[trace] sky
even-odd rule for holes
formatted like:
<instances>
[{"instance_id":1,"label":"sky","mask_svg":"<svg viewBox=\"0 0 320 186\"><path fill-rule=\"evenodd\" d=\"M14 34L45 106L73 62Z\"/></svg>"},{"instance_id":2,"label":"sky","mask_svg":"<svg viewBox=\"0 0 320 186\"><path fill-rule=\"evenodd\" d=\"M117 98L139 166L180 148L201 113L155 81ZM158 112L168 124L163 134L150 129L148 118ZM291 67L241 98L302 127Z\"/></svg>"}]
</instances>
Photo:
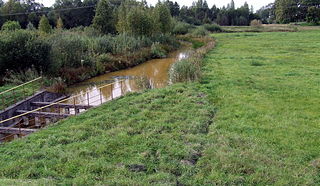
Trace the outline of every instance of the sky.
<instances>
[{"instance_id":1,"label":"sky","mask_svg":"<svg viewBox=\"0 0 320 186\"><path fill-rule=\"evenodd\" d=\"M255 11L266 5L275 1L276 0L234 0L236 7L238 7L242 6L245 2L246 1L248 2L249 6L253 5ZM208 3L210 8L215 4L218 7L226 6L232 0L207 0ZM194 0L173 0L171 1L177 1L181 7L183 5L191 6ZM56 0L35 0L45 5L46 6L52 6L55 1ZM159 1L157 0L147 0L147 2L154 5L155 4Z\"/></svg>"}]
</instances>

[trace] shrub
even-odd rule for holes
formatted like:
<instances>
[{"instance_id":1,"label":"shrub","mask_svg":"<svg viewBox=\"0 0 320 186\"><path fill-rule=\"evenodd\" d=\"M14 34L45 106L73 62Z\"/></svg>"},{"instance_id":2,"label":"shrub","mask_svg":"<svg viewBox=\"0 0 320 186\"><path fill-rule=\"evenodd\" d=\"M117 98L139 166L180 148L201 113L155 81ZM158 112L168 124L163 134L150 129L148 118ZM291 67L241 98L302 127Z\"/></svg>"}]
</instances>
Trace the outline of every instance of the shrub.
<instances>
[{"instance_id":1,"label":"shrub","mask_svg":"<svg viewBox=\"0 0 320 186\"><path fill-rule=\"evenodd\" d=\"M21 29L21 27L19 23L20 22L14 21L9 21L5 22L2 26L1 30L8 31L12 31L16 30Z\"/></svg>"},{"instance_id":2,"label":"shrub","mask_svg":"<svg viewBox=\"0 0 320 186\"><path fill-rule=\"evenodd\" d=\"M262 27L262 23L261 20L259 20L255 19L251 21L250 26L257 28L261 28Z\"/></svg>"},{"instance_id":3,"label":"shrub","mask_svg":"<svg viewBox=\"0 0 320 186\"><path fill-rule=\"evenodd\" d=\"M89 38L85 36L71 33L69 32L62 33L58 33L53 36L50 40L52 45L52 49L50 55L50 59L51 63L50 70L51 73L57 73L62 68L70 68L89 67L93 65L92 60L93 53L90 47L91 46Z\"/></svg>"},{"instance_id":4,"label":"shrub","mask_svg":"<svg viewBox=\"0 0 320 186\"><path fill-rule=\"evenodd\" d=\"M6 83L18 85L32 80L37 78L41 75L32 65L32 67L24 71L21 70L19 71L8 70L6 73L5 77L3 78Z\"/></svg>"},{"instance_id":5,"label":"shrub","mask_svg":"<svg viewBox=\"0 0 320 186\"><path fill-rule=\"evenodd\" d=\"M152 58L162 58L166 57L166 51L161 47L160 43L156 42L157 43L153 43L151 47L151 52Z\"/></svg>"},{"instance_id":6,"label":"shrub","mask_svg":"<svg viewBox=\"0 0 320 186\"><path fill-rule=\"evenodd\" d=\"M12 32L5 32L0 34L0 73L4 72L6 69L18 71L20 70L24 70L31 67L33 65L39 70L46 71L48 67L49 63L48 57L49 59L50 46L48 42L38 37L35 32L24 30L20 30Z\"/></svg>"},{"instance_id":7,"label":"shrub","mask_svg":"<svg viewBox=\"0 0 320 186\"><path fill-rule=\"evenodd\" d=\"M223 31L221 27L219 26L221 25L215 24L205 24L204 27L205 29L211 32L222 32Z\"/></svg>"},{"instance_id":8,"label":"shrub","mask_svg":"<svg viewBox=\"0 0 320 186\"><path fill-rule=\"evenodd\" d=\"M112 53L115 54L123 54L127 52L132 52L140 49L147 46L150 46L151 44L150 40L142 36L143 37L135 37L125 33L124 33L113 37L113 40L112 45L113 45L112 49Z\"/></svg>"},{"instance_id":9,"label":"shrub","mask_svg":"<svg viewBox=\"0 0 320 186\"><path fill-rule=\"evenodd\" d=\"M207 30L202 26L201 26L197 28L193 31L192 35L196 37L203 37L208 35L209 34Z\"/></svg>"},{"instance_id":10,"label":"shrub","mask_svg":"<svg viewBox=\"0 0 320 186\"><path fill-rule=\"evenodd\" d=\"M187 34L192 27L190 24L182 22L177 22L174 27L173 30L173 32L171 33L175 34L179 34L183 35Z\"/></svg>"},{"instance_id":11,"label":"shrub","mask_svg":"<svg viewBox=\"0 0 320 186\"><path fill-rule=\"evenodd\" d=\"M112 53L113 51L113 46L114 40L112 36L110 35L106 35L101 37L96 37L92 39L93 45L93 49L95 53L99 54L108 53Z\"/></svg>"},{"instance_id":12,"label":"shrub","mask_svg":"<svg viewBox=\"0 0 320 186\"><path fill-rule=\"evenodd\" d=\"M152 41L154 42L158 42L163 45L168 45L174 48L178 48L179 47L179 43L176 37L173 36L169 34L156 34L158 35L153 35L151 38Z\"/></svg>"},{"instance_id":13,"label":"shrub","mask_svg":"<svg viewBox=\"0 0 320 186\"><path fill-rule=\"evenodd\" d=\"M26 29L32 31L36 30L36 28L34 26L31 22L29 22Z\"/></svg>"},{"instance_id":14,"label":"shrub","mask_svg":"<svg viewBox=\"0 0 320 186\"><path fill-rule=\"evenodd\" d=\"M169 76L171 83L185 82L188 81L194 81L200 78L201 71L199 66L195 63L194 63L189 60L181 60L181 61L174 63L171 68L169 72Z\"/></svg>"}]
</instances>

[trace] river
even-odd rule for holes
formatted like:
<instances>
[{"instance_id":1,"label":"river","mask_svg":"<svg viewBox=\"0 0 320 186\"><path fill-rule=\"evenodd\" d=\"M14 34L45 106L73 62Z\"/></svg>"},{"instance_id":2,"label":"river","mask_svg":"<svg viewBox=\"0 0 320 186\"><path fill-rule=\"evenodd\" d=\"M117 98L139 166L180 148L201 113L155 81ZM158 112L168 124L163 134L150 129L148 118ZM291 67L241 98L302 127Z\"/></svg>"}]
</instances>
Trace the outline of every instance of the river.
<instances>
[{"instance_id":1,"label":"river","mask_svg":"<svg viewBox=\"0 0 320 186\"><path fill-rule=\"evenodd\" d=\"M151 88L162 88L168 85L169 81L168 72L172 64L179 60L187 58L191 48L186 47L174 52L170 53L167 58L150 60L146 62L135 67L123 70L112 72L92 78L80 83L75 84L67 89L67 93L72 96L76 96L76 100L72 101L69 101L69 103L84 104L89 104L95 106L107 101L125 94L125 93L138 91L142 89L141 82L148 82ZM105 86L111 83L116 83L110 86ZM143 81L141 81L141 77L145 77ZM137 78L140 79L137 82Z\"/></svg>"}]
</instances>

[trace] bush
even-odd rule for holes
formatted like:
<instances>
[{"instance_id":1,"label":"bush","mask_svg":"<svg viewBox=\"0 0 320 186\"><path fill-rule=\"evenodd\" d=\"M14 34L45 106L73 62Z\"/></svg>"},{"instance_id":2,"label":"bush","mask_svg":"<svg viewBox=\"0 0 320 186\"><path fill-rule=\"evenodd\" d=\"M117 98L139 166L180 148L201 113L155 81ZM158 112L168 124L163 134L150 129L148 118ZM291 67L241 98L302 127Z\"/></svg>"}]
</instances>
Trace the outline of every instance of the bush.
<instances>
[{"instance_id":1,"label":"bush","mask_svg":"<svg viewBox=\"0 0 320 186\"><path fill-rule=\"evenodd\" d=\"M5 32L0 34L0 73L3 73L6 69L18 71L20 70L24 70L31 67L33 65L39 70L46 71L49 65L49 58L50 46L48 42L38 37L35 32L24 30L20 30L12 32Z\"/></svg>"},{"instance_id":2,"label":"bush","mask_svg":"<svg viewBox=\"0 0 320 186\"><path fill-rule=\"evenodd\" d=\"M52 45L52 49L50 55L50 59L51 63L50 70L51 73L57 73L62 68L70 68L89 67L93 66L92 58L93 56L93 52L91 48L90 49L91 44L89 38L85 36L72 33L68 32L64 32L62 33L58 33L53 36L50 40Z\"/></svg>"},{"instance_id":3,"label":"bush","mask_svg":"<svg viewBox=\"0 0 320 186\"><path fill-rule=\"evenodd\" d=\"M113 48L114 40L112 36L110 35L104 35L106 36L97 37L93 38L93 49L95 53L100 54L107 53L111 53L113 52Z\"/></svg>"},{"instance_id":4,"label":"bush","mask_svg":"<svg viewBox=\"0 0 320 186\"><path fill-rule=\"evenodd\" d=\"M40 74L32 65L32 67L24 71L18 71L8 70L6 73L5 77L3 78L6 83L11 84L18 85L35 79L41 76L41 72Z\"/></svg>"},{"instance_id":5,"label":"bush","mask_svg":"<svg viewBox=\"0 0 320 186\"><path fill-rule=\"evenodd\" d=\"M21 29L21 27L19 23L20 22L14 21L9 21L5 22L2 26L1 30L8 31L12 31L16 30Z\"/></svg>"},{"instance_id":6,"label":"bush","mask_svg":"<svg viewBox=\"0 0 320 186\"><path fill-rule=\"evenodd\" d=\"M261 20L259 20L255 19L251 21L250 26L257 28L258 28L262 27L262 23Z\"/></svg>"},{"instance_id":7,"label":"bush","mask_svg":"<svg viewBox=\"0 0 320 186\"><path fill-rule=\"evenodd\" d=\"M214 32L222 32L223 31L221 27L219 26L221 25L215 24L205 24L204 27L207 31Z\"/></svg>"},{"instance_id":8,"label":"bush","mask_svg":"<svg viewBox=\"0 0 320 186\"><path fill-rule=\"evenodd\" d=\"M169 34L159 34L152 36L151 39L153 42L158 42L163 45L168 45L174 48L178 48L179 47L179 43L176 37L173 36Z\"/></svg>"},{"instance_id":9,"label":"bush","mask_svg":"<svg viewBox=\"0 0 320 186\"><path fill-rule=\"evenodd\" d=\"M156 42L157 43L152 44L151 48L151 52L152 58L162 58L166 57L166 51L161 47L160 43Z\"/></svg>"},{"instance_id":10,"label":"bush","mask_svg":"<svg viewBox=\"0 0 320 186\"><path fill-rule=\"evenodd\" d=\"M113 37L112 48L112 53L115 54L123 54L128 52L132 52L140 49L144 47L150 46L152 44L150 40L142 36L143 37L135 37L124 33Z\"/></svg>"},{"instance_id":11,"label":"bush","mask_svg":"<svg viewBox=\"0 0 320 186\"><path fill-rule=\"evenodd\" d=\"M181 61L174 63L171 68L169 72L170 82L173 83L183 82L190 81L194 81L200 78L201 72L200 68L197 64L192 62L189 60L181 60Z\"/></svg>"},{"instance_id":12,"label":"bush","mask_svg":"<svg viewBox=\"0 0 320 186\"><path fill-rule=\"evenodd\" d=\"M177 22L174 27L172 33L174 34L178 34L183 35L187 34L192 27L190 24L182 22Z\"/></svg>"},{"instance_id":13,"label":"bush","mask_svg":"<svg viewBox=\"0 0 320 186\"><path fill-rule=\"evenodd\" d=\"M196 37L203 37L208 35L209 34L207 30L202 26L201 26L197 28L193 31L192 35Z\"/></svg>"}]
</instances>

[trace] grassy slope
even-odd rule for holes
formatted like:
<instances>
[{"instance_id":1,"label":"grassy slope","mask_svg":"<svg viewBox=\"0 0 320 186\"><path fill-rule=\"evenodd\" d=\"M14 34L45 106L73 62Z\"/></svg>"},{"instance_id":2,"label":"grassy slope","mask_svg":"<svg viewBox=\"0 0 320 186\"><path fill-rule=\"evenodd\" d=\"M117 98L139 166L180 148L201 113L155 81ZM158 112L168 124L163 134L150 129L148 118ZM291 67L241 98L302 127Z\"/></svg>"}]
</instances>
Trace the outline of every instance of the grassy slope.
<instances>
[{"instance_id":1,"label":"grassy slope","mask_svg":"<svg viewBox=\"0 0 320 186\"><path fill-rule=\"evenodd\" d=\"M208 103L204 94L200 92L194 83L189 85L176 85L166 89L150 91L144 94L133 94L112 102L108 103L101 107L92 110L78 117L71 118L47 129L30 136L26 139L15 141L0 148L0 176L4 178L28 179L49 178L57 179L56 182L81 184L106 183L131 184L145 182L153 183L176 184L176 176L186 180L194 171L192 166L183 165L180 160L192 161L200 156L211 119L213 115L213 109ZM129 167L135 165L144 165L147 172L132 172Z\"/></svg>"},{"instance_id":2,"label":"grassy slope","mask_svg":"<svg viewBox=\"0 0 320 186\"><path fill-rule=\"evenodd\" d=\"M15 141L0 147L0 177L18 179L41 179L40 182L63 183L87 184L100 183L136 184L140 183L159 184L246 184L319 184L320 153L319 82L319 65L320 31L310 31L302 33L265 33L217 34L218 47L207 55L204 71L204 78L201 83L180 84L158 90L152 90L142 94L132 94L90 111L80 116L68 119L24 139ZM141 172L129 171L136 164L145 166L146 170ZM215 109L217 113L212 125L212 121ZM7 184L8 180L1 181Z\"/></svg>"}]
</instances>

